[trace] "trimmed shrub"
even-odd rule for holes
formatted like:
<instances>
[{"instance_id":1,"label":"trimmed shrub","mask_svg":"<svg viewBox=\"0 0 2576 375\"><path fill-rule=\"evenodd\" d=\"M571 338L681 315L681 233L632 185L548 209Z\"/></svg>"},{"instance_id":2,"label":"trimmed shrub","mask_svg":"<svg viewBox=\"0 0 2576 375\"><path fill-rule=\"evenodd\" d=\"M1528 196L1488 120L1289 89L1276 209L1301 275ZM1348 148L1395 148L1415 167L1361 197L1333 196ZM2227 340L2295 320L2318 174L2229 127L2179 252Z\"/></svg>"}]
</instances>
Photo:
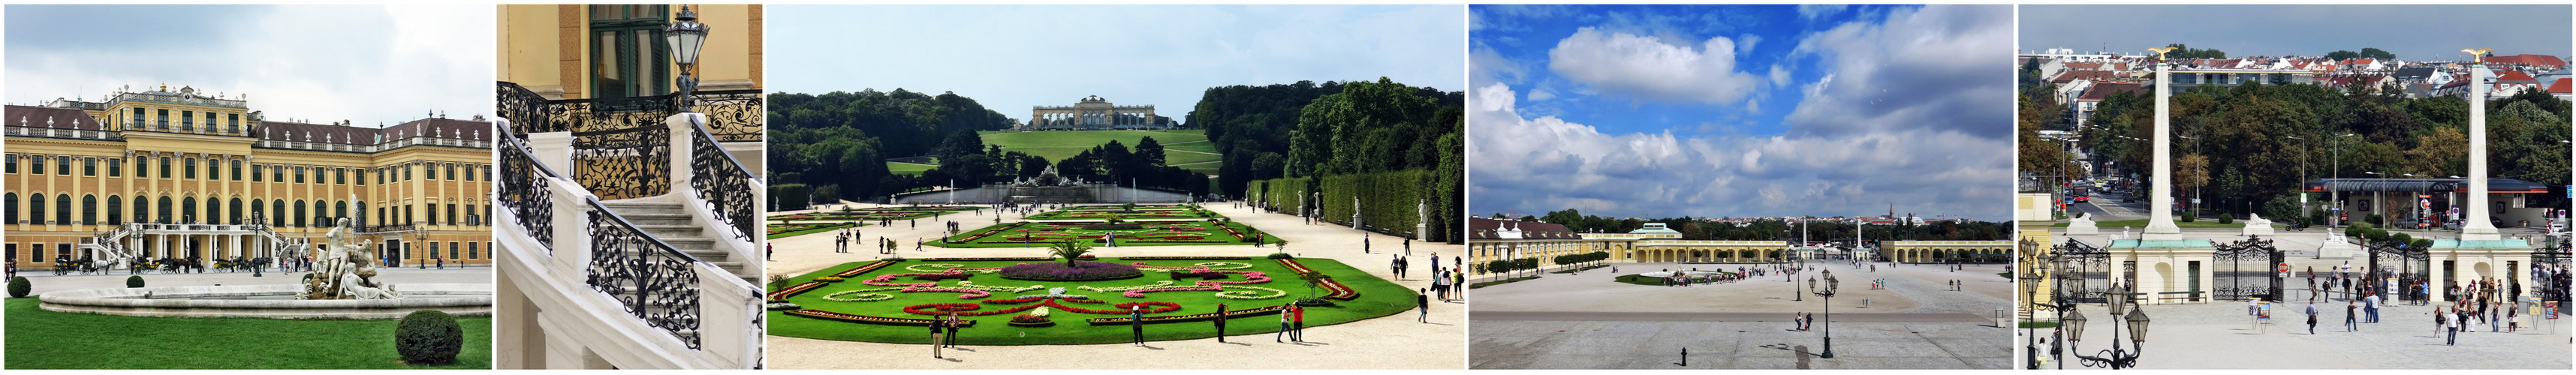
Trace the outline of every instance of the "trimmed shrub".
<instances>
[{"instance_id":1,"label":"trimmed shrub","mask_svg":"<svg viewBox=\"0 0 2576 375\"><path fill-rule=\"evenodd\" d=\"M2220 224L2230 224L2234 223L2235 219L2232 213L2222 213L2218 219Z\"/></svg>"},{"instance_id":2,"label":"trimmed shrub","mask_svg":"<svg viewBox=\"0 0 2576 375\"><path fill-rule=\"evenodd\" d=\"M443 312L432 310L421 310L409 314L400 320L395 331L396 348L405 363L415 365L450 363L454 361L463 344L463 333L459 324L454 317Z\"/></svg>"},{"instance_id":3,"label":"trimmed shrub","mask_svg":"<svg viewBox=\"0 0 2576 375\"><path fill-rule=\"evenodd\" d=\"M1294 259L1293 255L1286 253L1274 253L1267 256L1268 259Z\"/></svg>"},{"instance_id":4,"label":"trimmed shrub","mask_svg":"<svg viewBox=\"0 0 2576 375\"><path fill-rule=\"evenodd\" d=\"M125 283L127 288L140 288L145 286L146 284L143 278L138 275L130 276Z\"/></svg>"},{"instance_id":5,"label":"trimmed shrub","mask_svg":"<svg viewBox=\"0 0 2576 375\"><path fill-rule=\"evenodd\" d=\"M2195 213L2188 211L2180 213L2180 220L2184 222L2196 222L2198 217Z\"/></svg>"},{"instance_id":6,"label":"trimmed shrub","mask_svg":"<svg viewBox=\"0 0 2576 375\"><path fill-rule=\"evenodd\" d=\"M7 290L10 298L23 298L30 294L32 287L30 281L25 277L21 276L11 278L8 283Z\"/></svg>"}]
</instances>

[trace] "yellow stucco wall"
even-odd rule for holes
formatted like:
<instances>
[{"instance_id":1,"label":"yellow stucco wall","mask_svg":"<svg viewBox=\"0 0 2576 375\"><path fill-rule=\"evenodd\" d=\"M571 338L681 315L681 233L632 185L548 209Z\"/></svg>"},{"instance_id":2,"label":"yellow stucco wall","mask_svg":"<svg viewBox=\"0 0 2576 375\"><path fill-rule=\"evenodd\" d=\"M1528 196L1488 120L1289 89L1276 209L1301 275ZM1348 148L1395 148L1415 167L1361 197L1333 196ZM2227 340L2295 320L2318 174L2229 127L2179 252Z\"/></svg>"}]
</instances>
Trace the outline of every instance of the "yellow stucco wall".
<instances>
[{"instance_id":1,"label":"yellow stucco wall","mask_svg":"<svg viewBox=\"0 0 2576 375\"><path fill-rule=\"evenodd\" d=\"M498 31L496 80L516 83L542 93L559 88L563 99L591 98L588 83L592 78L588 68L590 58L589 7L582 5L498 5L496 19ZM762 69L764 50L763 6L736 4L690 5L698 16L698 22L710 26L711 34L701 51L696 73L702 83L711 85L731 81L749 80L753 89L765 88ZM680 11L680 6L669 6L666 22ZM667 67L677 78L678 65L674 63Z\"/></svg>"}]
</instances>

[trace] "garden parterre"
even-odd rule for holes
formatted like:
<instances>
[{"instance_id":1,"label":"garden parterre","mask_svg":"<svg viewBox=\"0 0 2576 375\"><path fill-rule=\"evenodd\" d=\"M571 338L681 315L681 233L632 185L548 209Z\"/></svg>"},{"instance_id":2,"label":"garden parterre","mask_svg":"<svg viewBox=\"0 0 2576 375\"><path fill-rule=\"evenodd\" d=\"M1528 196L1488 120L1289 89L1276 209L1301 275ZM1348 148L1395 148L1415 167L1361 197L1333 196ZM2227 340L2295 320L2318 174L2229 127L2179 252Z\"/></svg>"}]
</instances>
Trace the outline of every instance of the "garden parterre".
<instances>
[{"instance_id":1,"label":"garden parterre","mask_svg":"<svg viewBox=\"0 0 2576 375\"><path fill-rule=\"evenodd\" d=\"M1143 277L1079 282L1013 280L1000 275L1002 268L1041 261L991 260L914 260L854 262L791 278L786 286L770 294L771 301L793 303L794 307L774 306L769 321L772 335L834 340L921 344L929 339L919 326L952 313L973 324L961 332L961 345L1044 345L1113 343L1128 340L1127 312L1132 306L1145 309L1148 340L1188 340L1213 336L1218 303L1226 304L1230 336L1276 332L1278 307L1308 296L1339 297L1332 305L1307 307L1307 326L1328 325L1390 315L1413 308L1413 291L1329 259L1174 259L1163 257L1149 260L1102 259L1145 271ZM1332 281L1311 289L1294 274L1300 268L1333 276ZM1025 321L1031 315L1046 316L1044 325Z\"/></svg>"}]
</instances>

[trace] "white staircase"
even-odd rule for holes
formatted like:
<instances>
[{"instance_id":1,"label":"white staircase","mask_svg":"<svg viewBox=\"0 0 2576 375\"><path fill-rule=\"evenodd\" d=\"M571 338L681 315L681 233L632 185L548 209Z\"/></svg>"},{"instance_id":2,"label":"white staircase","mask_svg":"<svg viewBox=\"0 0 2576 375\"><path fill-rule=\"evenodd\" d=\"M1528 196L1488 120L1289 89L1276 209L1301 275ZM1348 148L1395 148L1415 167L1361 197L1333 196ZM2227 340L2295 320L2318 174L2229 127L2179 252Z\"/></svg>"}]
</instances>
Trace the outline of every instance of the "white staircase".
<instances>
[{"instance_id":1,"label":"white staircase","mask_svg":"<svg viewBox=\"0 0 2576 375\"><path fill-rule=\"evenodd\" d=\"M718 241L710 231L728 231L732 229L717 223L708 223L689 214L684 203L663 203L635 200L603 201L609 210L626 219L650 235L699 260L724 270L753 285L758 285L761 276L750 264L730 255L727 251L717 248Z\"/></svg>"}]
</instances>

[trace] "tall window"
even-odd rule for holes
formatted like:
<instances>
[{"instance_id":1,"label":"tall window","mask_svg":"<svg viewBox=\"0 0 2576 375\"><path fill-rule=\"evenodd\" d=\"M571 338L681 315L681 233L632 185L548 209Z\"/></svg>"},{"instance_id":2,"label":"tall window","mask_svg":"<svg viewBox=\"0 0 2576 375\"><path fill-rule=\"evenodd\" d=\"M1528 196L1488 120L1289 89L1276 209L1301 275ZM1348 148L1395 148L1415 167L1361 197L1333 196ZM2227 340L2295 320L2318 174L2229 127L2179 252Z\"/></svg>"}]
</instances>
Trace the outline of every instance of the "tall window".
<instances>
[{"instance_id":1,"label":"tall window","mask_svg":"<svg viewBox=\"0 0 2576 375\"><path fill-rule=\"evenodd\" d=\"M151 205L148 197L139 196L132 201L134 205L132 219L138 222L150 222L151 218L150 213L152 212L149 208Z\"/></svg>"},{"instance_id":2,"label":"tall window","mask_svg":"<svg viewBox=\"0 0 2576 375\"><path fill-rule=\"evenodd\" d=\"M75 158L68 156L59 156L51 158L55 161L57 166L56 169L57 173L64 175L70 175L74 172L71 166L71 161Z\"/></svg>"},{"instance_id":3,"label":"tall window","mask_svg":"<svg viewBox=\"0 0 2576 375\"><path fill-rule=\"evenodd\" d=\"M10 174L18 173L18 162L19 156L12 154L4 157L0 157L0 159L5 159L6 169L5 173L12 173Z\"/></svg>"},{"instance_id":4,"label":"tall window","mask_svg":"<svg viewBox=\"0 0 2576 375\"><path fill-rule=\"evenodd\" d=\"M98 202L96 196L83 196L81 204L81 218L80 223L86 225L93 225L97 224Z\"/></svg>"},{"instance_id":5,"label":"tall window","mask_svg":"<svg viewBox=\"0 0 2576 375\"><path fill-rule=\"evenodd\" d=\"M62 224L74 224L71 220L72 206L70 194L62 194L56 196L56 202L54 222Z\"/></svg>"},{"instance_id":6,"label":"tall window","mask_svg":"<svg viewBox=\"0 0 2576 375\"><path fill-rule=\"evenodd\" d=\"M244 215L244 210L243 201L238 198L232 198L229 203L230 212L233 214L226 222L226 224L238 225L242 223L242 219Z\"/></svg>"},{"instance_id":7,"label":"tall window","mask_svg":"<svg viewBox=\"0 0 2576 375\"><path fill-rule=\"evenodd\" d=\"M287 168L283 166L277 166L275 167L271 167L271 177L273 182L286 182L285 173Z\"/></svg>"},{"instance_id":8,"label":"tall window","mask_svg":"<svg viewBox=\"0 0 2576 375\"><path fill-rule=\"evenodd\" d=\"M156 112L156 124L157 130L161 130L165 131L170 130L169 111L168 109L158 109Z\"/></svg>"},{"instance_id":9,"label":"tall window","mask_svg":"<svg viewBox=\"0 0 2576 375\"><path fill-rule=\"evenodd\" d=\"M221 178L221 169L222 161L215 158L206 158L205 178L211 180L216 180Z\"/></svg>"},{"instance_id":10,"label":"tall window","mask_svg":"<svg viewBox=\"0 0 2576 375\"><path fill-rule=\"evenodd\" d=\"M252 199L249 204L249 222L252 224L266 224L265 219L267 210L265 210L265 201L261 199Z\"/></svg>"},{"instance_id":11,"label":"tall window","mask_svg":"<svg viewBox=\"0 0 2576 375\"><path fill-rule=\"evenodd\" d=\"M45 174L45 157L40 155L36 156L31 156L30 165L30 174L39 175Z\"/></svg>"},{"instance_id":12,"label":"tall window","mask_svg":"<svg viewBox=\"0 0 2576 375\"><path fill-rule=\"evenodd\" d=\"M284 199L271 201L271 206L269 217L271 222L270 226L285 227L287 222L286 209L286 201Z\"/></svg>"},{"instance_id":13,"label":"tall window","mask_svg":"<svg viewBox=\"0 0 2576 375\"><path fill-rule=\"evenodd\" d=\"M198 212L197 203L194 199L188 198L180 198L180 208L176 221L173 223L187 223L200 218L195 214Z\"/></svg>"},{"instance_id":14,"label":"tall window","mask_svg":"<svg viewBox=\"0 0 2576 375\"><path fill-rule=\"evenodd\" d=\"M83 160L83 176L96 176L98 159L93 157L85 157Z\"/></svg>"},{"instance_id":15,"label":"tall window","mask_svg":"<svg viewBox=\"0 0 2576 375\"><path fill-rule=\"evenodd\" d=\"M112 195L107 198L105 209L106 208L105 212L107 219L106 225L119 225L123 224L123 210L121 198L117 196Z\"/></svg>"},{"instance_id":16,"label":"tall window","mask_svg":"<svg viewBox=\"0 0 2576 375\"><path fill-rule=\"evenodd\" d=\"M184 173L184 178L192 179L197 177L196 169L197 159L193 158L187 158L183 161L184 165L183 171Z\"/></svg>"},{"instance_id":17,"label":"tall window","mask_svg":"<svg viewBox=\"0 0 2576 375\"><path fill-rule=\"evenodd\" d=\"M299 166L294 167L294 183L304 183L306 179L305 173L306 173L305 167Z\"/></svg>"},{"instance_id":18,"label":"tall window","mask_svg":"<svg viewBox=\"0 0 2576 375\"><path fill-rule=\"evenodd\" d=\"M334 184L347 184L347 168L333 168L334 179Z\"/></svg>"},{"instance_id":19,"label":"tall window","mask_svg":"<svg viewBox=\"0 0 2576 375\"><path fill-rule=\"evenodd\" d=\"M425 164L421 166L423 177L428 180L436 180L440 178L436 164Z\"/></svg>"},{"instance_id":20,"label":"tall window","mask_svg":"<svg viewBox=\"0 0 2576 375\"><path fill-rule=\"evenodd\" d=\"M18 209L20 205L17 195L13 192L9 193L5 193L5 196L0 196L0 204L5 204L5 222L0 222L0 224L16 224L19 222L18 217Z\"/></svg>"},{"instance_id":21,"label":"tall window","mask_svg":"<svg viewBox=\"0 0 2576 375\"><path fill-rule=\"evenodd\" d=\"M243 172L242 169L242 161L238 160L233 160L231 163L231 180L237 181L242 179Z\"/></svg>"},{"instance_id":22,"label":"tall window","mask_svg":"<svg viewBox=\"0 0 2576 375\"><path fill-rule=\"evenodd\" d=\"M451 259L458 259L458 249L459 251L458 243L454 242L450 242L448 245L448 251L449 249L448 258Z\"/></svg>"},{"instance_id":23,"label":"tall window","mask_svg":"<svg viewBox=\"0 0 2576 375\"><path fill-rule=\"evenodd\" d=\"M479 246L482 243L472 243L470 242L466 244L466 257L462 259L475 259L480 258Z\"/></svg>"},{"instance_id":24,"label":"tall window","mask_svg":"<svg viewBox=\"0 0 2576 375\"><path fill-rule=\"evenodd\" d=\"M240 114L226 114L226 126L225 131L229 133L239 133L239 120Z\"/></svg>"},{"instance_id":25,"label":"tall window","mask_svg":"<svg viewBox=\"0 0 2576 375\"><path fill-rule=\"evenodd\" d=\"M145 130L144 121L146 114L146 109L138 107L132 109L131 123L130 127L139 130Z\"/></svg>"},{"instance_id":26,"label":"tall window","mask_svg":"<svg viewBox=\"0 0 2576 375\"><path fill-rule=\"evenodd\" d=\"M173 176L172 165L172 158L166 157L162 157L160 160L160 178L170 178Z\"/></svg>"},{"instance_id":27,"label":"tall window","mask_svg":"<svg viewBox=\"0 0 2576 375\"><path fill-rule=\"evenodd\" d=\"M668 92L669 66L667 47L659 31L666 25L667 7L662 5L590 5L591 73L594 78L592 98L607 98L660 95Z\"/></svg>"},{"instance_id":28,"label":"tall window","mask_svg":"<svg viewBox=\"0 0 2576 375\"><path fill-rule=\"evenodd\" d=\"M224 217L221 202L218 198L212 197L207 197L204 204L205 210L203 216L198 217L195 221L208 224L221 224Z\"/></svg>"},{"instance_id":29,"label":"tall window","mask_svg":"<svg viewBox=\"0 0 2576 375\"><path fill-rule=\"evenodd\" d=\"M194 111L182 111L180 120L181 122L181 130L194 130Z\"/></svg>"},{"instance_id":30,"label":"tall window","mask_svg":"<svg viewBox=\"0 0 2576 375\"><path fill-rule=\"evenodd\" d=\"M367 185L367 175L368 169L364 168L352 168L351 171L354 175L354 179L357 185Z\"/></svg>"},{"instance_id":31,"label":"tall window","mask_svg":"<svg viewBox=\"0 0 2576 375\"><path fill-rule=\"evenodd\" d=\"M260 182L264 181L264 166L259 164L251 164L250 168L251 181L256 182Z\"/></svg>"},{"instance_id":32,"label":"tall window","mask_svg":"<svg viewBox=\"0 0 2576 375\"><path fill-rule=\"evenodd\" d=\"M106 162L107 166L107 177L121 177L121 166L125 163L121 158L112 158Z\"/></svg>"},{"instance_id":33,"label":"tall window","mask_svg":"<svg viewBox=\"0 0 2576 375\"><path fill-rule=\"evenodd\" d=\"M46 195L39 193L30 195L28 203L30 207L29 214L32 224L46 224Z\"/></svg>"},{"instance_id":34,"label":"tall window","mask_svg":"<svg viewBox=\"0 0 2576 375\"><path fill-rule=\"evenodd\" d=\"M400 166L403 172L402 181L411 181L413 178L413 169L411 165Z\"/></svg>"},{"instance_id":35,"label":"tall window","mask_svg":"<svg viewBox=\"0 0 2576 375\"><path fill-rule=\"evenodd\" d=\"M448 164L446 167L446 173L449 180L454 180L458 179L456 172L456 165L452 164Z\"/></svg>"},{"instance_id":36,"label":"tall window","mask_svg":"<svg viewBox=\"0 0 2576 375\"><path fill-rule=\"evenodd\" d=\"M447 204L445 208L447 209L446 222L452 225L458 222L458 213L455 204Z\"/></svg>"},{"instance_id":37,"label":"tall window","mask_svg":"<svg viewBox=\"0 0 2576 375\"><path fill-rule=\"evenodd\" d=\"M169 223L174 222L173 209L173 204L170 198L165 196L158 199L156 206L158 207L157 218L157 222L164 223Z\"/></svg>"}]
</instances>

